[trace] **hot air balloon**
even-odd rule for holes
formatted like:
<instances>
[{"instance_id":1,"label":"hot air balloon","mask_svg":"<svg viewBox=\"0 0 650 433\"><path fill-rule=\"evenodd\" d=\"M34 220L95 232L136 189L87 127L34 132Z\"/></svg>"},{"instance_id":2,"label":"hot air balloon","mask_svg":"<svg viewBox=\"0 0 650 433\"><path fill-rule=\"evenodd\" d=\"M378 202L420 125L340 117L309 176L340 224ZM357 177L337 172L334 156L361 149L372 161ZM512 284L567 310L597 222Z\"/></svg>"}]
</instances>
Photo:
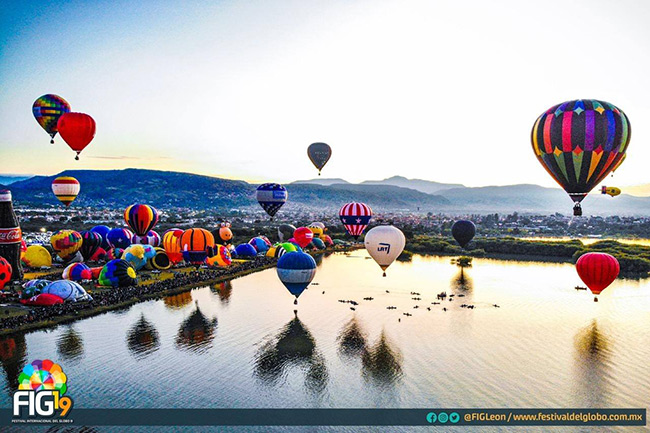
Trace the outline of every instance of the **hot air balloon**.
<instances>
[{"instance_id":1,"label":"hot air balloon","mask_svg":"<svg viewBox=\"0 0 650 433\"><path fill-rule=\"evenodd\" d=\"M256 191L256 198L263 209L270 215L271 219L284 204L288 198L288 193L285 187L276 183L266 183L259 186Z\"/></svg>"},{"instance_id":2,"label":"hot air balloon","mask_svg":"<svg viewBox=\"0 0 650 433\"><path fill-rule=\"evenodd\" d=\"M576 263L576 269L583 282L587 285L594 295L598 295L616 279L620 270L620 266L618 260L614 257L606 253L590 252L581 256ZM594 296L594 302L598 301L597 296Z\"/></svg>"},{"instance_id":3,"label":"hot air balloon","mask_svg":"<svg viewBox=\"0 0 650 433\"><path fill-rule=\"evenodd\" d=\"M467 245L474 237L476 232L476 228L473 222L468 220L457 220L453 225L451 231L452 231L452 235L462 248L465 248Z\"/></svg>"},{"instance_id":4,"label":"hot air balloon","mask_svg":"<svg viewBox=\"0 0 650 433\"><path fill-rule=\"evenodd\" d=\"M249 242L249 244L253 246L258 253L266 253L268 250L272 245L270 241L265 237L261 236L259 236L252 238Z\"/></svg>"},{"instance_id":5,"label":"hot air balloon","mask_svg":"<svg viewBox=\"0 0 650 433\"><path fill-rule=\"evenodd\" d=\"M325 249L326 247L325 243L324 242L321 238L314 238L312 241L312 242L316 248L316 249L321 250Z\"/></svg>"},{"instance_id":6,"label":"hot air balloon","mask_svg":"<svg viewBox=\"0 0 650 433\"><path fill-rule=\"evenodd\" d=\"M75 160L79 160L79 154L94 138L96 126L94 119L90 116L83 113L68 112L61 115L57 123L58 132L71 149L76 152Z\"/></svg>"},{"instance_id":7,"label":"hot air balloon","mask_svg":"<svg viewBox=\"0 0 650 433\"><path fill-rule=\"evenodd\" d=\"M215 245L215 254L213 257L209 257L206 262L211 266L221 266L221 267L230 265L232 262L232 260L229 249L222 245Z\"/></svg>"},{"instance_id":8,"label":"hot air balloon","mask_svg":"<svg viewBox=\"0 0 650 433\"><path fill-rule=\"evenodd\" d=\"M212 254L215 245L214 236L207 230L200 228L193 228L184 231L181 237L181 249L185 262L193 264L200 264L204 263L207 257Z\"/></svg>"},{"instance_id":9,"label":"hot air balloon","mask_svg":"<svg viewBox=\"0 0 650 433\"><path fill-rule=\"evenodd\" d=\"M4 257L0 257L0 290L4 289L5 285L11 280L12 270L12 266Z\"/></svg>"},{"instance_id":10,"label":"hot air balloon","mask_svg":"<svg viewBox=\"0 0 650 433\"><path fill-rule=\"evenodd\" d=\"M293 237L298 245L302 248L304 248L308 246L314 237L313 232L309 228L305 227L298 227L294 232Z\"/></svg>"},{"instance_id":11,"label":"hot air balloon","mask_svg":"<svg viewBox=\"0 0 650 433\"><path fill-rule=\"evenodd\" d=\"M90 231L84 231L80 232L82 237L82 243L80 251L85 262L91 259L91 258L100 247L102 242L102 238L100 234Z\"/></svg>"},{"instance_id":12,"label":"hot air balloon","mask_svg":"<svg viewBox=\"0 0 650 433\"><path fill-rule=\"evenodd\" d=\"M375 227L368 232L365 237L365 246L370 255L374 259L384 272L383 274L384 278L386 275L385 271L402 252L406 243L405 237L401 230L393 226L387 225Z\"/></svg>"},{"instance_id":13,"label":"hot air balloon","mask_svg":"<svg viewBox=\"0 0 650 433\"><path fill-rule=\"evenodd\" d=\"M225 245L231 244L233 238L233 234L230 227L230 223L222 223L220 227L214 230L212 233L215 239L215 242Z\"/></svg>"},{"instance_id":14,"label":"hot air balloon","mask_svg":"<svg viewBox=\"0 0 650 433\"><path fill-rule=\"evenodd\" d=\"M80 183L76 178L68 176L61 176L54 179L51 186L54 194L61 203L68 207L77 197L80 191Z\"/></svg>"},{"instance_id":15,"label":"hot air balloon","mask_svg":"<svg viewBox=\"0 0 650 433\"><path fill-rule=\"evenodd\" d=\"M52 257L50 253L46 248L41 245L29 245L26 250L22 260L27 266L33 268L48 267L52 267Z\"/></svg>"},{"instance_id":16,"label":"hot air balloon","mask_svg":"<svg viewBox=\"0 0 650 433\"><path fill-rule=\"evenodd\" d=\"M70 301L74 302L88 300L92 300L92 298L81 285L73 281L65 280L58 280L51 283L42 289L41 293L47 293L61 297L65 302Z\"/></svg>"},{"instance_id":17,"label":"hot air balloon","mask_svg":"<svg viewBox=\"0 0 650 433\"><path fill-rule=\"evenodd\" d=\"M31 280L23 284L23 289L20 295L21 299L27 299L35 296L40 294L45 287L52 282L48 280L37 279Z\"/></svg>"},{"instance_id":18,"label":"hot air balloon","mask_svg":"<svg viewBox=\"0 0 650 433\"><path fill-rule=\"evenodd\" d=\"M307 153L309 158L314 165L319 171L318 175L321 176L321 171L330 158L332 152L330 146L325 143L318 142L311 144L308 148Z\"/></svg>"},{"instance_id":19,"label":"hot air balloon","mask_svg":"<svg viewBox=\"0 0 650 433\"><path fill-rule=\"evenodd\" d=\"M134 204L126 208L124 214L124 220L134 232L137 236L144 236L151 230L152 230L159 220L159 216L158 212L154 207L144 204Z\"/></svg>"},{"instance_id":20,"label":"hot air balloon","mask_svg":"<svg viewBox=\"0 0 650 433\"><path fill-rule=\"evenodd\" d=\"M332 239L329 235L323 235L319 238L325 243L326 247L330 247L334 245L334 243Z\"/></svg>"},{"instance_id":21,"label":"hot air balloon","mask_svg":"<svg viewBox=\"0 0 650 433\"><path fill-rule=\"evenodd\" d=\"M80 233L72 230L60 230L51 235L50 242L54 250L61 259L66 260L72 258L81 247L82 243L82 237Z\"/></svg>"},{"instance_id":22,"label":"hot air balloon","mask_svg":"<svg viewBox=\"0 0 650 433\"><path fill-rule=\"evenodd\" d=\"M277 265L277 273L279 278L291 294L295 296L294 304L296 304L299 296L312 281L316 272L316 262L310 255L303 252L294 251L286 253L279 258Z\"/></svg>"},{"instance_id":23,"label":"hot air balloon","mask_svg":"<svg viewBox=\"0 0 650 433\"><path fill-rule=\"evenodd\" d=\"M156 231L151 230L145 235L147 236L142 236L134 235L132 239L132 244L137 244L150 245L154 247L158 247L161 242L160 236Z\"/></svg>"},{"instance_id":24,"label":"hot air balloon","mask_svg":"<svg viewBox=\"0 0 650 433\"><path fill-rule=\"evenodd\" d=\"M372 211L370 207L363 203L352 202L346 204L340 209L339 214L340 219L349 234L354 237L355 241L361 235L369 223L372 216Z\"/></svg>"},{"instance_id":25,"label":"hot air balloon","mask_svg":"<svg viewBox=\"0 0 650 433\"><path fill-rule=\"evenodd\" d=\"M235 249L235 253L236 257L241 258L245 257L250 258L255 257L257 254L257 250L251 245L247 243L245 243L238 245Z\"/></svg>"},{"instance_id":26,"label":"hot air balloon","mask_svg":"<svg viewBox=\"0 0 650 433\"><path fill-rule=\"evenodd\" d=\"M155 255L147 261L146 268L150 270L156 269L159 270L165 270L170 268L172 264L166 252L163 248L157 247L153 249L155 250Z\"/></svg>"},{"instance_id":27,"label":"hot air balloon","mask_svg":"<svg viewBox=\"0 0 650 433\"><path fill-rule=\"evenodd\" d=\"M282 242L286 241L290 238L293 237L293 234L296 229L296 227L290 224L281 224L278 228L278 237L281 243Z\"/></svg>"},{"instance_id":28,"label":"hot air balloon","mask_svg":"<svg viewBox=\"0 0 650 433\"><path fill-rule=\"evenodd\" d=\"M616 187L612 187L602 186L601 191L602 194L610 195L612 198L621 194L621 190L620 189Z\"/></svg>"},{"instance_id":29,"label":"hot air balloon","mask_svg":"<svg viewBox=\"0 0 650 433\"><path fill-rule=\"evenodd\" d=\"M183 258L180 241L183 233L183 229L170 229L164 233L163 237L162 242L163 247L169 259L172 263L177 263L182 262Z\"/></svg>"},{"instance_id":30,"label":"hot air balloon","mask_svg":"<svg viewBox=\"0 0 650 433\"><path fill-rule=\"evenodd\" d=\"M108 240L107 236L111 229L108 227L104 225L100 225L93 227L90 231L97 233L102 237L102 241L101 248L102 248L107 251L111 248L110 244Z\"/></svg>"},{"instance_id":31,"label":"hot air balloon","mask_svg":"<svg viewBox=\"0 0 650 433\"><path fill-rule=\"evenodd\" d=\"M43 293L34 296L30 298L20 300L20 304L21 303L25 305L38 306L50 306L64 303L64 300L60 297L56 295L47 293Z\"/></svg>"},{"instance_id":32,"label":"hot air balloon","mask_svg":"<svg viewBox=\"0 0 650 433\"><path fill-rule=\"evenodd\" d=\"M155 248L149 245L133 244L125 249L121 257L123 259L129 261L136 270L140 270L142 268L146 265L148 261L154 257L156 253Z\"/></svg>"},{"instance_id":33,"label":"hot air balloon","mask_svg":"<svg viewBox=\"0 0 650 433\"><path fill-rule=\"evenodd\" d=\"M79 281L92 279L92 272L90 268L86 264L82 263L72 263L65 268L61 277L66 280Z\"/></svg>"},{"instance_id":34,"label":"hot air balloon","mask_svg":"<svg viewBox=\"0 0 650 433\"><path fill-rule=\"evenodd\" d=\"M47 94L38 98L34 103L32 108L34 117L42 128L51 136L50 144L54 144L54 138L58 131L57 126L59 118L65 113L70 112L70 107L67 101L57 95L51 94Z\"/></svg>"},{"instance_id":35,"label":"hot air balloon","mask_svg":"<svg viewBox=\"0 0 650 433\"><path fill-rule=\"evenodd\" d=\"M131 240L133 236L132 232L126 229L120 228L115 228L110 230L106 237L109 243L112 248L117 248L124 249L131 245Z\"/></svg>"},{"instance_id":36,"label":"hot air balloon","mask_svg":"<svg viewBox=\"0 0 650 433\"><path fill-rule=\"evenodd\" d=\"M320 226L319 223L313 223L308 226L308 227L312 232L314 236L314 238L318 238L322 236L324 231L323 227Z\"/></svg>"},{"instance_id":37,"label":"hot air balloon","mask_svg":"<svg viewBox=\"0 0 650 433\"><path fill-rule=\"evenodd\" d=\"M102 286L123 287L132 286L138 283L135 268L128 261L121 259L110 260L103 268L98 279L98 284Z\"/></svg>"},{"instance_id":38,"label":"hot air balloon","mask_svg":"<svg viewBox=\"0 0 650 433\"><path fill-rule=\"evenodd\" d=\"M628 118L622 111L610 103L597 100L585 99L569 101L553 106L541 115L534 124L531 136L533 149L538 159L547 171L569 195L574 202L574 216L582 215L580 201L616 167L625 156L630 139L631 130Z\"/></svg>"}]
</instances>

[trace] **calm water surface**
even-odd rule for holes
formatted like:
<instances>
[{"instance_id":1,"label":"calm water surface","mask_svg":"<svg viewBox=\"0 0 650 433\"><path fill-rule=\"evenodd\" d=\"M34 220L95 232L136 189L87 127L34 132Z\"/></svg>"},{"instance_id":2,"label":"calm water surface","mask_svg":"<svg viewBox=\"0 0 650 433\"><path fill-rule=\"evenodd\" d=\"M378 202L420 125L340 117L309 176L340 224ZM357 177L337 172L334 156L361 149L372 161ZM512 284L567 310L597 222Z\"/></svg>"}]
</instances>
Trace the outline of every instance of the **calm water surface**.
<instances>
[{"instance_id":1,"label":"calm water surface","mask_svg":"<svg viewBox=\"0 0 650 433\"><path fill-rule=\"evenodd\" d=\"M3 340L1 407L9 407L18 374L27 361L48 358L59 361L68 377L68 388L77 408L193 408L322 407L326 408L419 407L650 407L650 280L618 280L594 302L590 293L573 289L581 283L572 265L476 259L463 273L446 258L415 256L411 263L394 263L384 279L378 266L361 250L348 255L336 254L321 260L314 282L300 297L296 316L292 299L272 269L158 301L151 301L47 331L35 332ZM437 292L456 293L455 300L433 305ZM357 300L356 311L338 300ZM553 431L589 431L594 429L557 428ZM461 304L475 305L474 309L460 308ZM304 428L284 428L288 431L304 431ZM475 431L497 431L479 427Z\"/></svg>"}]
</instances>

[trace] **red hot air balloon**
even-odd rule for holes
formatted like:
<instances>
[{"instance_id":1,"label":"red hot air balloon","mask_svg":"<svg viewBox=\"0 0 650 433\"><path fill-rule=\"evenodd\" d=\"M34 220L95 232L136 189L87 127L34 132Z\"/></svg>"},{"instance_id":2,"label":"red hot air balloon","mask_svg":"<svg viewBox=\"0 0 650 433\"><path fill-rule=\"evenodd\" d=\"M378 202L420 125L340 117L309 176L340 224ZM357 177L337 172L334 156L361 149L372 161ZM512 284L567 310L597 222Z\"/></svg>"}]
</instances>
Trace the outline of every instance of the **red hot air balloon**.
<instances>
[{"instance_id":1,"label":"red hot air balloon","mask_svg":"<svg viewBox=\"0 0 650 433\"><path fill-rule=\"evenodd\" d=\"M313 240L314 234L309 228L305 227L298 227L294 232L294 238L295 240L301 248L305 248Z\"/></svg>"},{"instance_id":2,"label":"red hot air balloon","mask_svg":"<svg viewBox=\"0 0 650 433\"><path fill-rule=\"evenodd\" d=\"M60 116L57 125L58 132L71 149L77 153L75 159L79 161L79 153L91 142L95 135L96 125L94 119L90 116L84 113L68 112Z\"/></svg>"},{"instance_id":3,"label":"red hot air balloon","mask_svg":"<svg viewBox=\"0 0 650 433\"><path fill-rule=\"evenodd\" d=\"M606 253L591 252L583 255L579 258L576 264L576 268L579 275L583 282L587 285L594 295L598 295L616 279L620 270L620 265L616 258ZM596 296L593 301L598 301Z\"/></svg>"}]
</instances>

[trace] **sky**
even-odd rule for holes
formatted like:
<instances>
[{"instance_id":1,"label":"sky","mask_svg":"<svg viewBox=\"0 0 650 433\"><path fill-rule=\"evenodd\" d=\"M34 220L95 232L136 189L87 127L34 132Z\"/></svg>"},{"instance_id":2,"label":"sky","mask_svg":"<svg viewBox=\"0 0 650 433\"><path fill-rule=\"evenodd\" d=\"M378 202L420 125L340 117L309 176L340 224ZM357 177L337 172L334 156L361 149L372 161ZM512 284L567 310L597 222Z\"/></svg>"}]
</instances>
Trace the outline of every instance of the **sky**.
<instances>
[{"instance_id":1,"label":"sky","mask_svg":"<svg viewBox=\"0 0 650 433\"><path fill-rule=\"evenodd\" d=\"M627 159L611 181L620 186L649 183L650 135L650 1L427 1L404 0L254 1L130 1L8 2L0 11L0 157L3 173L54 174L67 169L115 169L131 167L191 172L256 182L307 179L318 177L305 152L310 143L320 141L330 144L334 152L322 176L357 181L383 179L394 175L475 186L527 183L556 186L534 156L529 135L535 119L548 108L567 99L592 98L612 102L628 114L633 132ZM59 136L54 146L30 113L33 100L46 93L60 94L74 110L90 114L97 122L97 134L78 160Z\"/></svg>"}]
</instances>

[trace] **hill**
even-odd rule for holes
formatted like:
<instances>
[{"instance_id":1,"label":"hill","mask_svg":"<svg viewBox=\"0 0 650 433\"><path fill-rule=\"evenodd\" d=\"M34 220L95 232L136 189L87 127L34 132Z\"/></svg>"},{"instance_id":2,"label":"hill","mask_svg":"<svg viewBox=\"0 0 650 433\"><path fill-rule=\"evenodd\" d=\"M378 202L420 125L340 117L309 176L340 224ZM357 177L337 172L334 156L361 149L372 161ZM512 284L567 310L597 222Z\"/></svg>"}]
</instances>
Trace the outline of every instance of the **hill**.
<instances>
[{"instance_id":1,"label":"hill","mask_svg":"<svg viewBox=\"0 0 650 433\"><path fill-rule=\"evenodd\" d=\"M394 176L383 180L375 181L371 180L362 182L363 185L389 185L412 189L429 194L434 194L439 193L444 190L455 188L461 188L465 186L458 184L449 184L417 179L407 179L406 177L398 176Z\"/></svg>"}]
</instances>

